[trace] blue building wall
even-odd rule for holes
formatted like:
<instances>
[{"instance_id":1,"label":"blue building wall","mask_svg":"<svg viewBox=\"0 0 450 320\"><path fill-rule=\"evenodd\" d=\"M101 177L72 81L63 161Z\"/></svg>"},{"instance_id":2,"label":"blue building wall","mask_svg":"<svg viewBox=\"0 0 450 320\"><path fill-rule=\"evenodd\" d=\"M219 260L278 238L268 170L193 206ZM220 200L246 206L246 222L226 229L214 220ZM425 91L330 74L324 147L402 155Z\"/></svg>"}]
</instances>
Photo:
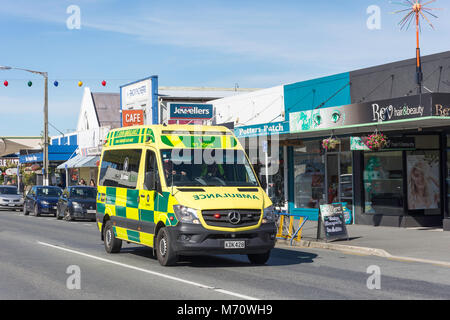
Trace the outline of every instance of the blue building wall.
<instances>
[{"instance_id":1,"label":"blue building wall","mask_svg":"<svg viewBox=\"0 0 450 320\"><path fill-rule=\"evenodd\" d=\"M319 78L287 85L284 88L285 112L285 120L289 120L289 113L301 111L312 110L316 108L322 108L346 105L351 104L350 72ZM293 147L288 147L288 186L289 212L305 216L312 220L317 221L318 217L319 209L295 208L294 201L294 170Z\"/></svg>"},{"instance_id":2,"label":"blue building wall","mask_svg":"<svg viewBox=\"0 0 450 320\"><path fill-rule=\"evenodd\" d=\"M308 110L311 110L319 106L322 107L330 107L351 104L350 81L350 73L343 73L335 75L290 84L284 86L284 95L286 120L289 120L289 113Z\"/></svg>"},{"instance_id":3,"label":"blue building wall","mask_svg":"<svg viewBox=\"0 0 450 320\"><path fill-rule=\"evenodd\" d=\"M75 132L75 134L66 135L62 137L52 138L51 143L51 145L77 145L78 136Z\"/></svg>"}]
</instances>

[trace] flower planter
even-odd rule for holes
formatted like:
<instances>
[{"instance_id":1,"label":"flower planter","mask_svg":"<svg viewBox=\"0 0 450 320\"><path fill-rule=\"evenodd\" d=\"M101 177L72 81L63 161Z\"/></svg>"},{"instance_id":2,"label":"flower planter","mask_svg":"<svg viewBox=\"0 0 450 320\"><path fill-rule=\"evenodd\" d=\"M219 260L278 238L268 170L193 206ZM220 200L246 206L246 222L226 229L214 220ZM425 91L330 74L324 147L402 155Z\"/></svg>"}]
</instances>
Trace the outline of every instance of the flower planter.
<instances>
[{"instance_id":1,"label":"flower planter","mask_svg":"<svg viewBox=\"0 0 450 320\"><path fill-rule=\"evenodd\" d=\"M381 133L374 133L374 134L367 136L364 140L365 145L372 151L377 151L383 149L386 145L387 143L387 139L385 135Z\"/></svg>"},{"instance_id":2,"label":"flower planter","mask_svg":"<svg viewBox=\"0 0 450 320\"><path fill-rule=\"evenodd\" d=\"M334 151L339 144L340 144L340 140L335 138L329 138L322 140L322 146L324 150L329 151Z\"/></svg>"}]
</instances>

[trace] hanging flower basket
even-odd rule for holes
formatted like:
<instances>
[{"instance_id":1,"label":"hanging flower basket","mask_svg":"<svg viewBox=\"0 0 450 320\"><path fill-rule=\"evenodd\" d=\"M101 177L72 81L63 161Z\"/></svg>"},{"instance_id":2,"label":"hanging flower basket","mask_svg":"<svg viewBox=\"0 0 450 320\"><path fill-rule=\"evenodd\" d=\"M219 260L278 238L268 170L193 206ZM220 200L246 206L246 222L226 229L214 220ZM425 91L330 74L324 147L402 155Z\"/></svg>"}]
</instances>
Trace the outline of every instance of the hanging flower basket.
<instances>
[{"instance_id":1,"label":"hanging flower basket","mask_svg":"<svg viewBox=\"0 0 450 320\"><path fill-rule=\"evenodd\" d=\"M331 151L333 150L340 144L340 140L336 138L330 137L331 138L323 139L322 142L322 147L327 151Z\"/></svg>"},{"instance_id":2,"label":"hanging flower basket","mask_svg":"<svg viewBox=\"0 0 450 320\"><path fill-rule=\"evenodd\" d=\"M376 151L382 149L386 146L387 142L387 140L386 136L382 133L375 132L364 139L364 142L368 148L372 151Z\"/></svg>"}]
</instances>

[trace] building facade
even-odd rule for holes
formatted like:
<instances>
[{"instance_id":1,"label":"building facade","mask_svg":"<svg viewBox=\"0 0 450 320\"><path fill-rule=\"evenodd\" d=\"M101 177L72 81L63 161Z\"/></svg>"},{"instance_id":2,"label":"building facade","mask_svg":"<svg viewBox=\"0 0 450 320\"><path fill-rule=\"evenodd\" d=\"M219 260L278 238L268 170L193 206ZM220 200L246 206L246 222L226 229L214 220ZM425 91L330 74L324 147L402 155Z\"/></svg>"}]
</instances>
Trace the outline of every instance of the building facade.
<instances>
[{"instance_id":1,"label":"building facade","mask_svg":"<svg viewBox=\"0 0 450 320\"><path fill-rule=\"evenodd\" d=\"M267 180L276 192L270 192L275 199L282 194L289 212L317 220L319 213L319 205L340 202L350 213L349 223L406 227L411 226L441 226L450 230L448 187L450 163L448 163L450 118L450 51L438 54L423 57L424 80L420 93L415 83L415 60L411 59L282 86L284 112L273 122L258 122L243 126L238 124L234 131L244 144L251 139L266 140L278 146L270 149L268 157L274 163L278 159L278 171ZM380 137L381 132L386 140L386 146L381 149L369 148L370 137ZM241 109L253 107L249 102L252 98L248 96L241 99ZM327 139L340 142L332 148L325 148L323 142ZM255 107L261 112L271 101L267 100ZM260 149L265 145L263 141L256 146ZM258 91L249 94L254 95L262 94Z\"/></svg>"}]
</instances>

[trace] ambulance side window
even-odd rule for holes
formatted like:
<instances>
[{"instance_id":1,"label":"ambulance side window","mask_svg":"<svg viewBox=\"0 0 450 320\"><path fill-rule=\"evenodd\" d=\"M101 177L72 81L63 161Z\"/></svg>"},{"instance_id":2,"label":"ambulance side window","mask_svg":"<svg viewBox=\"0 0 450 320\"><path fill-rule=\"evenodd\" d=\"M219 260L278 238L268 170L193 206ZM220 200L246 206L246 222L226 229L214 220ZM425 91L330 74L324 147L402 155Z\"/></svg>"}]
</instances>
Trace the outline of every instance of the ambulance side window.
<instances>
[{"instance_id":1,"label":"ambulance side window","mask_svg":"<svg viewBox=\"0 0 450 320\"><path fill-rule=\"evenodd\" d=\"M100 169L99 185L104 186L135 189L137 185L139 167L142 150L140 149L124 149L122 150L109 150L104 152Z\"/></svg>"},{"instance_id":2,"label":"ambulance side window","mask_svg":"<svg viewBox=\"0 0 450 320\"><path fill-rule=\"evenodd\" d=\"M157 160L156 156L154 152L150 150L147 150L146 159L146 167L145 171L144 188L147 190L155 190L159 189L159 176L158 171Z\"/></svg>"}]
</instances>

